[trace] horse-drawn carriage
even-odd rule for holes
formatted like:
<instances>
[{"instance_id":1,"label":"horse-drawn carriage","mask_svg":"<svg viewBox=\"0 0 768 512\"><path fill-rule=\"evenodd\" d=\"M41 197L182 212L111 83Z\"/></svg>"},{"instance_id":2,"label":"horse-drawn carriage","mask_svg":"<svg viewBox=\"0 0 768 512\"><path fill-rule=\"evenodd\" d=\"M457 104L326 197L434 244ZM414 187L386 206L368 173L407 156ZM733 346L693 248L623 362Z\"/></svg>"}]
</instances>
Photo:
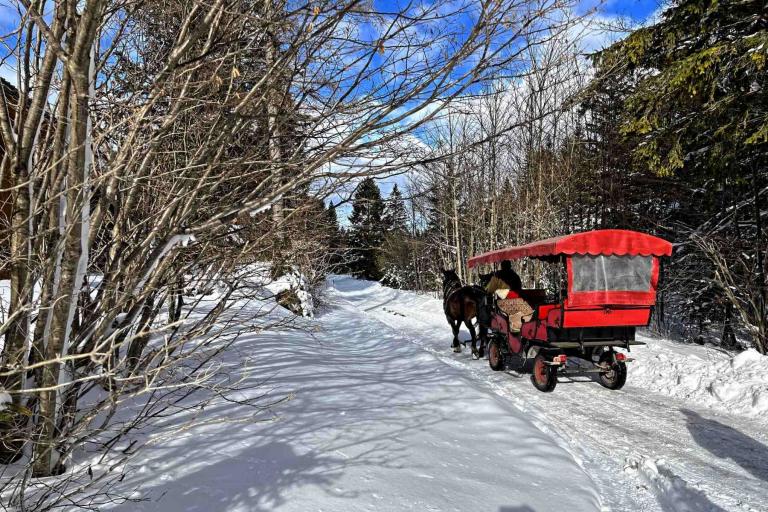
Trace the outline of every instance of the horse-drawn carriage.
<instances>
[{"instance_id":1,"label":"horse-drawn carriage","mask_svg":"<svg viewBox=\"0 0 768 512\"><path fill-rule=\"evenodd\" d=\"M564 284L558 283L556 295L548 300L546 290L521 290L518 295L524 301L494 297L492 306L488 351L489 364L493 370L503 370L508 363L521 367L532 361L532 383L540 391L551 391L556 387L558 375L592 372L597 373L601 384L610 389L619 389L625 384L627 373L626 363L631 360L625 353L616 351L616 346L629 350L631 346L644 344L635 340L635 328L648 325L655 302L660 270L660 257L671 255L673 245L662 239L638 232L623 230L599 230L558 237L477 255L468 261L470 268L525 258L532 258L565 267ZM521 303L529 306L524 315L519 314Z\"/></svg>"}]
</instances>

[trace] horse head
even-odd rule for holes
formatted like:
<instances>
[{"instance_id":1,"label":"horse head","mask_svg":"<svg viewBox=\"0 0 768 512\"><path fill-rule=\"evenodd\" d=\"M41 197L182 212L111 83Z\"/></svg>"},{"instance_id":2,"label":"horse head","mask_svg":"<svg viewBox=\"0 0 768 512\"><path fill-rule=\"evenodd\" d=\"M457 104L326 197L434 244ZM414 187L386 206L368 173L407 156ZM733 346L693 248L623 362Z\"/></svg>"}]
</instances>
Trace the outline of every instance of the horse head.
<instances>
[{"instance_id":1,"label":"horse head","mask_svg":"<svg viewBox=\"0 0 768 512\"><path fill-rule=\"evenodd\" d=\"M486 274L480 274L479 277L479 282L481 287L485 288L493 277L493 272L490 272Z\"/></svg>"},{"instance_id":2,"label":"horse head","mask_svg":"<svg viewBox=\"0 0 768 512\"><path fill-rule=\"evenodd\" d=\"M449 269L441 269L443 276L443 286L456 282L461 282L455 270Z\"/></svg>"}]
</instances>

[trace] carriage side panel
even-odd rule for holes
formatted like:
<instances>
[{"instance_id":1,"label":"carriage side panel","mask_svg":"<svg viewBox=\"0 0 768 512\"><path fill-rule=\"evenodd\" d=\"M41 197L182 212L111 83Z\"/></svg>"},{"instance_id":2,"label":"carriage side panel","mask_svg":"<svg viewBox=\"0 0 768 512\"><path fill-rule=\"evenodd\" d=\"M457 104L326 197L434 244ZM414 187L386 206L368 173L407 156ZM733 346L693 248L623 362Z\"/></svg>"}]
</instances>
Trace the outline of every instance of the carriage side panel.
<instances>
[{"instance_id":1,"label":"carriage side panel","mask_svg":"<svg viewBox=\"0 0 768 512\"><path fill-rule=\"evenodd\" d=\"M562 319L562 328L628 326L647 326L650 320L651 312L651 307L617 308L606 307L601 307L573 309L566 308L563 312Z\"/></svg>"}]
</instances>

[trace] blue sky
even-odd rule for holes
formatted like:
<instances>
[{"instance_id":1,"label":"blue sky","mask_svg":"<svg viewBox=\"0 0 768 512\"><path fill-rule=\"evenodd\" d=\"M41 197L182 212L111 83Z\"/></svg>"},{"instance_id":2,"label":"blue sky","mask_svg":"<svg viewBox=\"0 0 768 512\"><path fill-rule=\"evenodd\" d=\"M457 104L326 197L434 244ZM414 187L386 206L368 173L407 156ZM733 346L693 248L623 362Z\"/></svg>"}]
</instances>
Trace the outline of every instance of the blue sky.
<instances>
[{"instance_id":1,"label":"blue sky","mask_svg":"<svg viewBox=\"0 0 768 512\"><path fill-rule=\"evenodd\" d=\"M578 0L579 4L577 11L585 12L592 8L597 8L600 17L605 19L622 18L637 24L643 24L651 22L658 13L663 0ZM6 0L0 0L0 29L5 33L10 32L14 26L18 24L18 16L14 9L10 8L11 1ZM15 82L15 63L13 58L0 63L0 76ZM385 197L389 194L394 183L399 183L402 188L406 181L403 176L380 180L379 184ZM590 50L595 50L606 45L607 39L598 35L594 39L594 46ZM390 2L400 4L408 0L376 0L380 7ZM348 204L342 211L342 219L348 212ZM4 49L0 49L0 57L7 57L4 53ZM336 201L340 200L337 196Z\"/></svg>"},{"instance_id":2,"label":"blue sky","mask_svg":"<svg viewBox=\"0 0 768 512\"><path fill-rule=\"evenodd\" d=\"M613 0L606 2L603 6L603 12L609 15L621 16L625 16L630 18L637 22L644 22L650 16L656 12L660 5L659 0Z\"/></svg>"},{"instance_id":3,"label":"blue sky","mask_svg":"<svg viewBox=\"0 0 768 512\"><path fill-rule=\"evenodd\" d=\"M653 18L659 14L662 6L666 3L662 0L580 0L577 10L580 15L595 7L598 11L600 16L605 19L616 18L624 18L636 24L652 23ZM379 185L385 198L390 192L394 183L398 183L401 189L404 189L405 181L402 175L396 177L379 180ZM609 37L599 36L602 44L597 43L600 47L608 45ZM343 209L345 214L352 210L348 207ZM592 50L598 48L588 48Z\"/></svg>"}]
</instances>

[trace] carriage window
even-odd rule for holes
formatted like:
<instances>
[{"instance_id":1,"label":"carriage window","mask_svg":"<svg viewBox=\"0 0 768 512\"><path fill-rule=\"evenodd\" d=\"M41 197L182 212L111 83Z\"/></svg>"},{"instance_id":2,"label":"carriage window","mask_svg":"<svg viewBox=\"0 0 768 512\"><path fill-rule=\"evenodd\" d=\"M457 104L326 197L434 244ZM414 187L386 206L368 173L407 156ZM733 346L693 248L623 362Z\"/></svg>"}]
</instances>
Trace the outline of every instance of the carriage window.
<instances>
[{"instance_id":1,"label":"carriage window","mask_svg":"<svg viewBox=\"0 0 768 512\"><path fill-rule=\"evenodd\" d=\"M572 260L573 279L572 292L601 291L649 291L652 269L652 256L609 256L573 255Z\"/></svg>"}]
</instances>

